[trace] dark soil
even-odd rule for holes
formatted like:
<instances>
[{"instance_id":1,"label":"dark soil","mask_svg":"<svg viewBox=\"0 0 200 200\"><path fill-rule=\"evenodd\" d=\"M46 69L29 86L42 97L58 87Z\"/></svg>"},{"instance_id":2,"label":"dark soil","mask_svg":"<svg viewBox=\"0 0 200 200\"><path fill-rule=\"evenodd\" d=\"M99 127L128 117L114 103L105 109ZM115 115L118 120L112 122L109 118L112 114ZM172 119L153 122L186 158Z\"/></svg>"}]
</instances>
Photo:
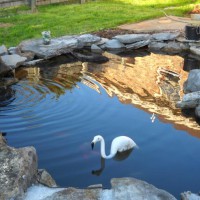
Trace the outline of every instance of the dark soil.
<instances>
[{"instance_id":1,"label":"dark soil","mask_svg":"<svg viewBox=\"0 0 200 200\"><path fill-rule=\"evenodd\" d=\"M132 30L128 30L116 29L109 29L105 30L94 32L94 34L100 37L105 38L111 39L113 37L117 35L131 34L136 33Z\"/></svg>"}]
</instances>

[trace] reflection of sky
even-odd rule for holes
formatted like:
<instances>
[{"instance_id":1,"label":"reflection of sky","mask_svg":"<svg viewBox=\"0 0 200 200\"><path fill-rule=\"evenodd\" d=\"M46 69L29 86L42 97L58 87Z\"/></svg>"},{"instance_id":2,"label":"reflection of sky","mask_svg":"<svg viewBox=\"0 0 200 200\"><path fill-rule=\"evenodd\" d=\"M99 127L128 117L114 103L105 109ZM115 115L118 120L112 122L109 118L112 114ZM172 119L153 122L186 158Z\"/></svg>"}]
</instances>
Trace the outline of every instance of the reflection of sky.
<instances>
[{"instance_id":1,"label":"reflection of sky","mask_svg":"<svg viewBox=\"0 0 200 200\"><path fill-rule=\"evenodd\" d=\"M22 81L14 86L17 98L12 102L13 110L0 110L3 116L0 122L1 131L7 132L8 145L17 147L33 145L36 149L39 157L39 168L43 168L47 169L61 186L87 187L89 185L102 183L104 187L110 187L110 179L116 177L125 177L132 176L150 182L159 188L164 189L179 197L180 192L190 190L194 192L199 190L198 185L200 177L199 170L200 161L196 152L200 151L199 139L188 134L195 130L199 130L197 125L191 118L188 124L188 132L185 127L185 118L180 115L180 111L175 111L169 105L166 98L157 98L153 96L155 90L159 92L158 84L150 85L151 80L142 76L142 68L145 64L140 64L140 68L136 66L137 62L141 63L142 60L135 58L134 63L130 63L126 59L127 67L122 70L119 65L114 65L114 69L109 62L102 65L89 64L86 68L90 72L85 76L80 74L82 65L74 66L62 66L62 70L52 69L54 72L59 73L59 77L50 73L50 71L40 73L48 78L47 73L53 80L40 79L33 83L42 81L43 86L43 91L49 91L44 94L30 88L31 84L27 87ZM106 161L104 169L99 176L92 175L91 171L100 168L101 161L100 154L100 144L95 145L95 150L92 152L90 143L96 134L100 134L105 138L106 148L106 153L109 153L112 140L119 135L126 135L133 138L140 148L130 154L128 158L120 162L113 160ZM59 97L55 97L58 90L51 90L47 87L53 82L53 83L58 79L68 79L71 75L71 79L65 82L71 82L77 87L65 87L56 83L54 85L64 91ZM157 80L157 70L145 60L146 64L151 70L153 80ZM120 57L112 55L112 62L118 63ZM182 131L179 126L174 128L175 121L183 125ZM156 118L153 124L151 119L153 112ZM24 93L19 89L24 87L27 88ZM139 88L139 83L143 83L143 89ZM136 79L141 74L142 80ZM87 82L81 81L82 76ZM185 72L180 71L180 72L183 76ZM154 54L152 60L156 60ZM185 81L181 79L180 84ZM60 74L63 70L64 75ZM48 84L43 83L47 80ZM27 96L24 100L23 95ZM145 87L146 93L143 92ZM69 76L65 76L67 72Z\"/></svg>"}]
</instances>

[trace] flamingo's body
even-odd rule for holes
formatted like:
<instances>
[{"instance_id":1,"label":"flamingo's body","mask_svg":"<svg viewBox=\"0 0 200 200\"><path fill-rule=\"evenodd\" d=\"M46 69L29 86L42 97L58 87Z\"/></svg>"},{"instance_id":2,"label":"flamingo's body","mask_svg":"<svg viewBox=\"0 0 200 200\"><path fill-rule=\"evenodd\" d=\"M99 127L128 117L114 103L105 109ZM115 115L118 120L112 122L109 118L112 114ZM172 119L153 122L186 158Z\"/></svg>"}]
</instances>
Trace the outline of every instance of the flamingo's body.
<instances>
[{"instance_id":1,"label":"flamingo's body","mask_svg":"<svg viewBox=\"0 0 200 200\"><path fill-rule=\"evenodd\" d=\"M94 145L96 142L100 142L101 144L101 156L106 159L109 159L114 157L117 153L118 152L123 152L131 149L138 146L137 145L131 138L130 138L126 136L120 136L115 138L112 142L110 151L110 155L107 156L105 153L105 142L102 136L100 135L96 135L98 136L95 136L91 144L93 150Z\"/></svg>"}]
</instances>

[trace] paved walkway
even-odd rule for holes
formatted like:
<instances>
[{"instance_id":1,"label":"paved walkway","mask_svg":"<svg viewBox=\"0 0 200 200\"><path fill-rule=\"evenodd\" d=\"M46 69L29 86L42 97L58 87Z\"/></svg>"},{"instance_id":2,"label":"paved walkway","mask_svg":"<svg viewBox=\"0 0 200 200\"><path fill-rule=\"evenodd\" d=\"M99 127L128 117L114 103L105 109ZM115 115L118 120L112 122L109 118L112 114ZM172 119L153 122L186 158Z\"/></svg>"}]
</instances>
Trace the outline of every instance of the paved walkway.
<instances>
[{"instance_id":1,"label":"paved walkway","mask_svg":"<svg viewBox=\"0 0 200 200\"><path fill-rule=\"evenodd\" d=\"M200 25L200 21L196 21L191 19L192 18L186 18L173 16L169 16L167 17L163 17L156 19L149 20L137 23L129 24L122 25L118 27L118 28L126 30L131 30L136 32L137 33L151 33L155 32L172 31L184 31L185 25L189 23L199 23Z\"/></svg>"}]
</instances>

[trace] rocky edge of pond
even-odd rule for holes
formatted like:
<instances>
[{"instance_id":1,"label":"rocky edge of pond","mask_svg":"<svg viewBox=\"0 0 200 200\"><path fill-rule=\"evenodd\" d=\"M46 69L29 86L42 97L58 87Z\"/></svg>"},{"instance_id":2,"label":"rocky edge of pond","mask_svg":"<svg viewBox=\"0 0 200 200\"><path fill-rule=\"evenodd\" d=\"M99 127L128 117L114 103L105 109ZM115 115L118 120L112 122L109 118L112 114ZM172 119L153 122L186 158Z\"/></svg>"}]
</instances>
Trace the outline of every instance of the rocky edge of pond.
<instances>
[{"instance_id":1,"label":"rocky edge of pond","mask_svg":"<svg viewBox=\"0 0 200 200\"><path fill-rule=\"evenodd\" d=\"M33 66L40 63L43 63L50 59L63 55L77 59L84 62L105 62L109 59L102 55L105 50L116 54L136 50L134 49L146 48L150 51L167 53L168 54L180 54L185 53L192 58L199 59L200 51L200 41L193 41L187 40L181 36L179 32L167 33L143 34L133 34L117 35L110 39L100 37L96 35L88 34L73 36L66 36L52 39L50 45L44 45L42 39L38 39L23 41L16 47L12 47L8 48L4 45L0 46L0 76L3 81L0 85L0 94L10 85L19 80L10 77L16 68L22 66ZM1 188L0 199L4 200L11 199L23 199L28 188L33 184L42 184L48 187L55 187L56 183L46 171L37 169L37 155L34 147L26 147L17 149L7 146L4 138L0 134L0 163L1 167L0 174L0 182ZM133 198L138 200L143 199L176 199L172 195L165 191L156 188L148 183L132 178L111 179L112 188L107 190L97 185L85 189L67 188L61 190L44 199L85 199L89 200L96 199L129 199ZM177 107L183 109L195 109L196 116L200 118L200 69L195 69L190 71L188 78L184 85L184 95L182 101L177 102ZM200 199L198 195L188 192L181 193L181 199L185 200Z\"/></svg>"},{"instance_id":2,"label":"rocky edge of pond","mask_svg":"<svg viewBox=\"0 0 200 200\"><path fill-rule=\"evenodd\" d=\"M98 199L107 200L122 200L120 199L128 200L133 199L142 200L146 199L165 200L175 200L176 198L167 192L152 185L146 182L133 178L113 178L111 181L111 189L103 189L101 184L95 185L90 186L84 189L79 189L71 187L67 188L62 188L58 189L58 187L56 183L51 176L46 170L42 169L38 169L38 161L36 151L34 147L15 148L11 147L6 144L6 139L0 133L0 163L1 167L0 174L0 183L1 187L0 198L2 200L21 200L26 199L26 195L27 190L34 185L42 185L49 189L50 187L53 192L50 195L46 196L43 193L44 197L43 200L67 200L65 199L75 200L79 199L86 200L94 200ZM193 194L189 192L185 192L181 194L182 200L196 199L200 198L197 194Z\"/></svg>"},{"instance_id":3,"label":"rocky edge of pond","mask_svg":"<svg viewBox=\"0 0 200 200\"><path fill-rule=\"evenodd\" d=\"M104 50L116 54L127 52L132 52L137 49L144 48L152 52L156 52L170 54L179 54L200 60L200 41L187 40L178 32L163 32L165 33L143 34L127 34L114 36L110 39L100 37L96 35L89 34L66 36L51 39L50 45L44 45L42 39L34 39L21 42L17 47L12 47L8 48L4 45L0 46L0 77L4 77L3 78L0 84L0 92L2 93L8 85L14 84L17 80L15 79L5 78L10 76L10 73L20 66L32 66L40 64L64 54L66 57L73 57L73 58L83 62L98 62L100 63L108 61L108 58L103 55ZM185 95L181 102L177 102L177 108L186 109L195 109L195 114L197 118L200 118L200 73L197 68L195 71L191 70L187 81L184 86Z\"/></svg>"}]
</instances>

